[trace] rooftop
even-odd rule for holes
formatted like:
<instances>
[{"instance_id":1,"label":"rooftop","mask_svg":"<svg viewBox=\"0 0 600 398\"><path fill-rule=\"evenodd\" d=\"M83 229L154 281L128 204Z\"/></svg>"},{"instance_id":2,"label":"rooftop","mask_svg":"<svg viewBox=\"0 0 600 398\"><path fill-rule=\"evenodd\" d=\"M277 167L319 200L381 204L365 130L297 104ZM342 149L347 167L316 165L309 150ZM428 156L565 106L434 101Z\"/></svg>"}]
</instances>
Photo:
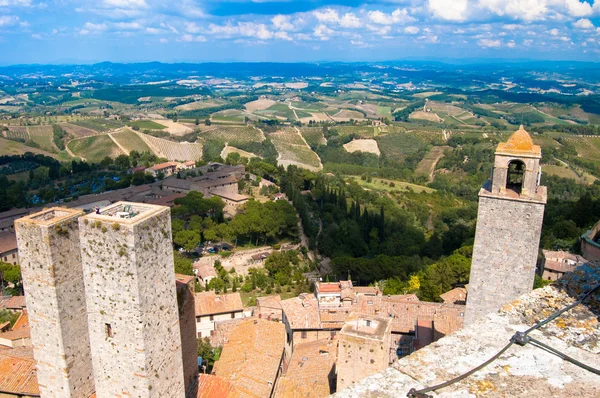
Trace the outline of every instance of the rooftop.
<instances>
[{"instance_id":1,"label":"rooftop","mask_svg":"<svg viewBox=\"0 0 600 398\"><path fill-rule=\"evenodd\" d=\"M440 297L444 303L453 304L465 304L467 296L467 287L457 287L449 291L440 295Z\"/></svg>"},{"instance_id":2,"label":"rooftop","mask_svg":"<svg viewBox=\"0 0 600 398\"><path fill-rule=\"evenodd\" d=\"M83 217L85 219L103 221L122 224L136 224L149 218L159 213L168 209L168 207L132 202L121 201L101 209L99 215L93 212Z\"/></svg>"},{"instance_id":3,"label":"rooftop","mask_svg":"<svg viewBox=\"0 0 600 398\"><path fill-rule=\"evenodd\" d=\"M332 393L333 389L329 382L335 380L334 369L337 357L337 341L328 340L320 340L296 345L287 369L286 373L280 377L275 395L276 398L314 397L317 398L327 396Z\"/></svg>"},{"instance_id":4,"label":"rooftop","mask_svg":"<svg viewBox=\"0 0 600 398\"><path fill-rule=\"evenodd\" d=\"M22 310L22 309L26 308L26 301L25 296L13 296L6 302L5 306L7 309L18 310Z\"/></svg>"},{"instance_id":5,"label":"rooftop","mask_svg":"<svg viewBox=\"0 0 600 398\"><path fill-rule=\"evenodd\" d=\"M209 292L195 293L195 310L196 316L214 314L227 313L237 311L242 311L243 309L240 293L237 292L228 294L218 295L211 291Z\"/></svg>"},{"instance_id":6,"label":"rooftop","mask_svg":"<svg viewBox=\"0 0 600 398\"><path fill-rule=\"evenodd\" d=\"M217 273L213 265L199 262L195 262L193 266L197 271L198 276L201 278L213 277L217 277Z\"/></svg>"},{"instance_id":7,"label":"rooftop","mask_svg":"<svg viewBox=\"0 0 600 398\"><path fill-rule=\"evenodd\" d=\"M409 390L432 386L447 381L472 369L496 355L509 341L516 332L522 332L575 301L600 281L600 264L585 264L550 286L535 290L502 307L498 312L489 314L470 325L394 363L393 367L359 382L335 395L340 398L353 397L405 397ZM514 344L486 367L461 381L436 391L435 397L460 397L475 396L498 397L514 396L529 397L543 396L562 397L600 397L600 377L530 344L522 346ZM563 314L555 320L531 332L529 336L564 353L579 361L597 368L600 351L600 331L598 317L600 313L600 291L596 292L583 303Z\"/></svg>"},{"instance_id":8,"label":"rooftop","mask_svg":"<svg viewBox=\"0 0 600 398\"><path fill-rule=\"evenodd\" d=\"M10 355L11 350L4 350L0 352L0 393L14 394L19 396L23 395L32 396L38 396L40 395L36 371L36 365L34 360Z\"/></svg>"},{"instance_id":9,"label":"rooftop","mask_svg":"<svg viewBox=\"0 0 600 398\"><path fill-rule=\"evenodd\" d=\"M65 208L56 208L45 209L39 212L25 216L15 221L18 223L28 223L40 225L49 226L57 224L66 221L67 219L81 216L83 213L81 210Z\"/></svg>"},{"instance_id":10,"label":"rooftop","mask_svg":"<svg viewBox=\"0 0 600 398\"><path fill-rule=\"evenodd\" d=\"M257 319L248 319L232 330L227 341L224 345L220 358L215 364L212 372L230 382L242 396L253 397L269 397L273 389L282 359L286 337L285 327L282 323Z\"/></svg>"},{"instance_id":11,"label":"rooftop","mask_svg":"<svg viewBox=\"0 0 600 398\"><path fill-rule=\"evenodd\" d=\"M300 296L284 300L281 301L281 305L291 329L320 329L321 325L320 322L318 302L315 296L311 294L301 294Z\"/></svg>"},{"instance_id":12,"label":"rooftop","mask_svg":"<svg viewBox=\"0 0 600 398\"><path fill-rule=\"evenodd\" d=\"M386 333L390 333L391 323L389 318L377 317L364 314L352 313L347 317L346 322L340 332L340 336L351 336L372 339L384 341Z\"/></svg>"},{"instance_id":13,"label":"rooftop","mask_svg":"<svg viewBox=\"0 0 600 398\"><path fill-rule=\"evenodd\" d=\"M341 286L339 282L317 282L315 285L316 291L319 293L341 293Z\"/></svg>"},{"instance_id":14,"label":"rooftop","mask_svg":"<svg viewBox=\"0 0 600 398\"><path fill-rule=\"evenodd\" d=\"M12 232L4 231L6 232L0 232L0 253L4 253L9 252L15 250L17 250L18 246L17 245L16 234Z\"/></svg>"},{"instance_id":15,"label":"rooftop","mask_svg":"<svg viewBox=\"0 0 600 398\"><path fill-rule=\"evenodd\" d=\"M170 167L176 167L180 164L176 162L166 162L164 163L157 164L151 167L152 170L157 171Z\"/></svg>"},{"instance_id":16,"label":"rooftop","mask_svg":"<svg viewBox=\"0 0 600 398\"><path fill-rule=\"evenodd\" d=\"M200 374L198 381L198 391L197 398L231 398L240 396L236 392L234 387L231 383L220 377L215 375Z\"/></svg>"},{"instance_id":17,"label":"rooftop","mask_svg":"<svg viewBox=\"0 0 600 398\"><path fill-rule=\"evenodd\" d=\"M516 154L517 156L530 155L537 157L541 157L541 150L540 146L534 144L528 132L524 130L523 124L519 129L515 133L514 132L506 143L502 142L498 144L498 146L495 153Z\"/></svg>"}]
</instances>

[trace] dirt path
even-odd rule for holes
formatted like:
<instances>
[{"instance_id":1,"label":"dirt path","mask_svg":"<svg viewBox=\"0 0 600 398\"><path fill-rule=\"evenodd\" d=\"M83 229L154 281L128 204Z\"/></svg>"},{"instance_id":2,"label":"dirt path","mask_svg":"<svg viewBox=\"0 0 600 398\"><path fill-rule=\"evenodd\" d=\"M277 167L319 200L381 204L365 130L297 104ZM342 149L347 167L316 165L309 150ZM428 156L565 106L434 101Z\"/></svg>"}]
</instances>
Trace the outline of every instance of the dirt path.
<instances>
[{"instance_id":1,"label":"dirt path","mask_svg":"<svg viewBox=\"0 0 600 398\"><path fill-rule=\"evenodd\" d=\"M108 135L115 144L127 155L129 155L130 151L129 151L124 147L113 137L112 133L108 133Z\"/></svg>"},{"instance_id":2,"label":"dirt path","mask_svg":"<svg viewBox=\"0 0 600 398\"><path fill-rule=\"evenodd\" d=\"M86 161L85 157L77 156L68 148L68 142L65 146L65 151L71 156L75 158L79 158L83 161Z\"/></svg>"},{"instance_id":3,"label":"dirt path","mask_svg":"<svg viewBox=\"0 0 600 398\"><path fill-rule=\"evenodd\" d=\"M434 146L430 151L421 161L418 165L415 171L421 174L428 175L429 182L433 181L433 176L436 166L439 161L444 155L444 150L451 148L448 146Z\"/></svg>"}]
</instances>

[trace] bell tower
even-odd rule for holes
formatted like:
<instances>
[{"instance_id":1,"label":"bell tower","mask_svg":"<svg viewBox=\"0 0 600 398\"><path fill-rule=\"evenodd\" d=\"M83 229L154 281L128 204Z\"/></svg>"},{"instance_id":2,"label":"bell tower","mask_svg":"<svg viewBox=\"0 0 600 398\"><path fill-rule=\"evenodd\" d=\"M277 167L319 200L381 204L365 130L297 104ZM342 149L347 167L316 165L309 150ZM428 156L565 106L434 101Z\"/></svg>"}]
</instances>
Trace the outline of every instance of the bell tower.
<instances>
[{"instance_id":1,"label":"bell tower","mask_svg":"<svg viewBox=\"0 0 600 398\"><path fill-rule=\"evenodd\" d=\"M541 170L540 164L541 148L534 144L529 134L521 126L506 142L499 144L496 150L492 178L485 183L479 193L479 206L465 320L465 324L469 324L485 314L497 311L502 305L515 299L533 288L544 210L547 198L546 187L540 186Z\"/></svg>"}]
</instances>

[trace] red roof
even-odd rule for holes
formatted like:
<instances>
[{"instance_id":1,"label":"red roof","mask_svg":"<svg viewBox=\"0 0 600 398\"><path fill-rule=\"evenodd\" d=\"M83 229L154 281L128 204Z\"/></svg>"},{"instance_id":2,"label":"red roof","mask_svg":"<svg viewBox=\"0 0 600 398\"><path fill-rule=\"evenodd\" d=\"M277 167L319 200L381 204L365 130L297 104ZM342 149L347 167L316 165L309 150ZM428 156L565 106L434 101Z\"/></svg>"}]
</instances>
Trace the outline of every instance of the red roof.
<instances>
[{"instance_id":1,"label":"red roof","mask_svg":"<svg viewBox=\"0 0 600 398\"><path fill-rule=\"evenodd\" d=\"M157 171L170 167L177 167L179 163L175 162L164 162L166 163L157 164L151 167L152 170Z\"/></svg>"},{"instance_id":2,"label":"red roof","mask_svg":"<svg viewBox=\"0 0 600 398\"><path fill-rule=\"evenodd\" d=\"M198 381L198 393L197 398L226 398L238 395L234 393L234 387L232 384L221 377L214 375L200 374Z\"/></svg>"},{"instance_id":3,"label":"red roof","mask_svg":"<svg viewBox=\"0 0 600 398\"><path fill-rule=\"evenodd\" d=\"M33 396L39 396L40 394L36 371L36 365L34 360L10 356L10 350L0 352L0 392L14 394Z\"/></svg>"},{"instance_id":4,"label":"red roof","mask_svg":"<svg viewBox=\"0 0 600 398\"><path fill-rule=\"evenodd\" d=\"M195 293L195 312L196 316L234 312L243 310L243 308L240 293L234 293L219 295L217 295L213 291L209 292Z\"/></svg>"},{"instance_id":5,"label":"red roof","mask_svg":"<svg viewBox=\"0 0 600 398\"><path fill-rule=\"evenodd\" d=\"M317 289L319 293L341 293L341 287L339 282L324 282L326 283L320 282L322 283L317 283Z\"/></svg>"},{"instance_id":6,"label":"red roof","mask_svg":"<svg viewBox=\"0 0 600 398\"><path fill-rule=\"evenodd\" d=\"M7 232L0 232L0 253L11 252L9 251L17 250L17 242L15 233L6 231Z\"/></svg>"},{"instance_id":7,"label":"red roof","mask_svg":"<svg viewBox=\"0 0 600 398\"><path fill-rule=\"evenodd\" d=\"M5 305L7 309L17 310L21 310L25 308L26 308L26 303L25 296L13 296L7 301Z\"/></svg>"}]
</instances>

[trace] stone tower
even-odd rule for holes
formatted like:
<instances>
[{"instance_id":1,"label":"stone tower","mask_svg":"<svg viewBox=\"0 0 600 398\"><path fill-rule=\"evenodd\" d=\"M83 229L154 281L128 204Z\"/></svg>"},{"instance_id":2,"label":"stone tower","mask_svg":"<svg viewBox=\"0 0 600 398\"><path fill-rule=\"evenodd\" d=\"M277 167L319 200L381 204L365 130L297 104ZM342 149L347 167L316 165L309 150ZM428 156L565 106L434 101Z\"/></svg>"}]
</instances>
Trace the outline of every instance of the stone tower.
<instances>
[{"instance_id":1,"label":"stone tower","mask_svg":"<svg viewBox=\"0 0 600 398\"><path fill-rule=\"evenodd\" d=\"M89 332L96 390L98 398L123 396L140 397L185 397L181 341L171 238L170 212L168 207L124 202L120 202L102 209L100 214L90 214L79 219L81 234L81 251L88 308Z\"/></svg>"},{"instance_id":2,"label":"stone tower","mask_svg":"<svg viewBox=\"0 0 600 398\"><path fill-rule=\"evenodd\" d=\"M27 304L34 355L37 365L37 375L41 397L74 397L88 398L94 391L94 384L89 340L84 282L81 260L78 219L83 213L74 209L53 208L18 219L15 223L24 286L27 297Z\"/></svg>"},{"instance_id":3,"label":"stone tower","mask_svg":"<svg viewBox=\"0 0 600 398\"><path fill-rule=\"evenodd\" d=\"M543 217L547 196L546 187L540 186L541 170L540 163L541 151L522 126L509 139L507 143L500 143L496 150L492 179L487 181L479 193L479 206L465 320L465 324L469 324L485 314L496 311L504 304L531 290L533 286Z\"/></svg>"}]
</instances>

